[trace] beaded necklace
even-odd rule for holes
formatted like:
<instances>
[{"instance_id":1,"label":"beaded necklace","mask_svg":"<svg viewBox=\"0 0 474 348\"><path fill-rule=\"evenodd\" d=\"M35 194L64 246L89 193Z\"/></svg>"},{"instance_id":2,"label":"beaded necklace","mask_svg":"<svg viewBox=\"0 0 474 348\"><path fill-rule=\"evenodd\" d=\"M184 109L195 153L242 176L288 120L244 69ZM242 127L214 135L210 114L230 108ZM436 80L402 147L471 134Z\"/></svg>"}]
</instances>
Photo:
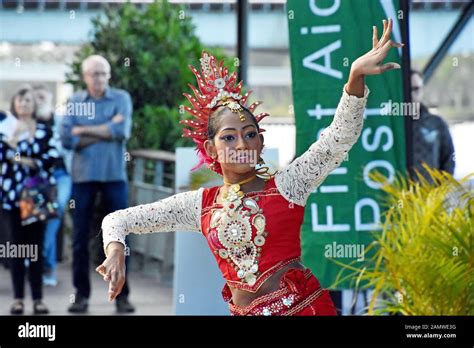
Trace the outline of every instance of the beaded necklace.
<instances>
[{"instance_id":1,"label":"beaded necklace","mask_svg":"<svg viewBox=\"0 0 474 348\"><path fill-rule=\"evenodd\" d=\"M254 285L259 273L258 260L267 235L265 231L265 218L255 199L248 197L244 197L244 193L240 190L240 185L251 181L257 177L255 175L235 184L224 182L226 185L230 185L228 190L223 196L223 209L214 211L211 218L210 227L217 230L217 237L221 247L216 252L220 257L227 260L236 271L239 278L250 285ZM256 228L256 236L252 239L252 225Z\"/></svg>"}]
</instances>

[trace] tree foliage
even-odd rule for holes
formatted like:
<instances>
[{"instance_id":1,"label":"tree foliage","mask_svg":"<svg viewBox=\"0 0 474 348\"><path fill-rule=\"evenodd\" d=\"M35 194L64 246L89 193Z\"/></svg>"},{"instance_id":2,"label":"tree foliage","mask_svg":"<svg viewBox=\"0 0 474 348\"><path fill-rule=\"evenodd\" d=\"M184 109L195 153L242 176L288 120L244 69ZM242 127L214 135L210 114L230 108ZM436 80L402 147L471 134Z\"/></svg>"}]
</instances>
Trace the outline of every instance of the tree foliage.
<instances>
[{"instance_id":1,"label":"tree foliage","mask_svg":"<svg viewBox=\"0 0 474 348\"><path fill-rule=\"evenodd\" d=\"M112 69L111 86L124 89L131 94L134 108L132 136L128 144L129 148L144 148L174 151L176 146L193 145L192 141L181 137L181 125L177 122L186 116L182 107L185 102L182 92L190 90L187 83L194 83L195 79L187 65L192 64L197 67L203 47L194 32L195 28L184 7L170 4L165 0L152 3L142 9L129 3L117 8L107 8L104 14L92 19L93 31L91 41L84 44L75 56L68 79L77 89L84 87L81 77L81 62L90 54L100 54L110 62ZM212 53L222 58L221 51L212 50Z\"/></svg>"}]
</instances>

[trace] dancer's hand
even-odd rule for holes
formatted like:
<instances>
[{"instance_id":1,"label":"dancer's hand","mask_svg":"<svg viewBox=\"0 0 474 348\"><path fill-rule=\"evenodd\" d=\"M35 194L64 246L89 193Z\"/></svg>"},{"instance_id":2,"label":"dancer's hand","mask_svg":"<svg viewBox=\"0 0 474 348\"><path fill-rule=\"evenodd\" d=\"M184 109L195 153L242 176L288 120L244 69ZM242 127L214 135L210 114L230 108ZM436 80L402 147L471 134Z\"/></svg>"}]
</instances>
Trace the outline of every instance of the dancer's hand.
<instances>
[{"instance_id":1,"label":"dancer's hand","mask_svg":"<svg viewBox=\"0 0 474 348\"><path fill-rule=\"evenodd\" d=\"M375 75L383 73L383 72L395 69L400 69L400 65L393 62L383 64L383 61L386 57L391 47L401 47L405 44L393 42L390 38L392 30L393 23L392 19L383 20L384 31L379 42L378 36L377 27L373 25L373 48L368 52L354 61L351 68L352 72L358 75L364 76L365 75Z\"/></svg>"},{"instance_id":2,"label":"dancer's hand","mask_svg":"<svg viewBox=\"0 0 474 348\"><path fill-rule=\"evenodd\" d=\"M121 243L113 242L108 245L107 250L108 255L105 261L101 265L96 268L96 271L103 276L104 281L109 282L109 287L108 296L109 301L114 300L120 293L122 289L125 282L126 277L125 268L125 256L124 247Z\"/></svg>"}]
</instances>

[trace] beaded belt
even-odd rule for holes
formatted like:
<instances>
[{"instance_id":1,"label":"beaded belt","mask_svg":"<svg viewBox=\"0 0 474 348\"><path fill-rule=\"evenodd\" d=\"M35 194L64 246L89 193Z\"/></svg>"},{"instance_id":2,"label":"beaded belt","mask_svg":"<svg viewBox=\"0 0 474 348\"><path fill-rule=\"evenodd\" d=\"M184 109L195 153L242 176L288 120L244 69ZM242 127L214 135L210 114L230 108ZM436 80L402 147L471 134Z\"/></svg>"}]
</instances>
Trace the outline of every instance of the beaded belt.
<instances>
[{"instance_id":1,"label":"beaded belt","mask_svg":"<svg viewBox=\"0 0 474 348\"><path fill-rule=\"evenodd\" d=\"M260 297L254 300L246 307L239 307L230 302L229 307L232 315L243 316L261 315L265 316L274 315L292 315L299 312L314 301L327 290L321 288L319 283L309 269L304 270L298 269L290 269L282 278L280 284L280 289Z\"/></svg>"}]
</instances>

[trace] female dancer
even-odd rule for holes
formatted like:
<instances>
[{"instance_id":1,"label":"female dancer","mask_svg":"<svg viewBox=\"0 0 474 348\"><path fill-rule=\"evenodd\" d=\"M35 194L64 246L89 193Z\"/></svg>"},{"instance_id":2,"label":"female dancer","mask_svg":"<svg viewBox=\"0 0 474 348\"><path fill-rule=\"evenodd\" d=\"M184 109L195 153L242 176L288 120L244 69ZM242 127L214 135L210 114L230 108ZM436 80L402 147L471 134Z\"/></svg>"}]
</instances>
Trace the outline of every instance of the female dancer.
<instances>
[{"instance_id":1,"label":"female dancer","mask_svg":"<svg viewBox=\"0 0 474 348\"><path fill-rule=\"evenodd\" d=\"M201 60L201 72L190 66L196 77L199 90L192 86L195 97L185 94L194 108L185 108L195 119L180 121L193 129L184 129L183 136L190 137L196 142L201 166L204 162L213 170L223 176L223 186L180 193L160 201L113 212L103 219L102 228L106 260L96 269L109 283L109 300L113 300L120 292L125 280L124 252L125 236L129 233L144 233L174 231L197 231L206 238L226 282L222 293L233 315L337 315L327 290L323 289L314 275L300 263L300 229L308 196L341 162L358 138L362 128L364 110L369 91L364 82L364 76L377 74L401 67L395 63L382 64L390 48L403 46L390 40L392 20L384 21L384 31L380 41L374 26L373 49L353 62L348 82L345 86L332 123L309 149L285 168L272 175L262 168L256 169L256 164L263 164L260 156L264 139L258 122L268 114L253 114L258 102L245 106L249 93L241 96L242 83L236 84L235 73L231 74L208 53L203 52Z\"/></svg>"}]
</instances>

